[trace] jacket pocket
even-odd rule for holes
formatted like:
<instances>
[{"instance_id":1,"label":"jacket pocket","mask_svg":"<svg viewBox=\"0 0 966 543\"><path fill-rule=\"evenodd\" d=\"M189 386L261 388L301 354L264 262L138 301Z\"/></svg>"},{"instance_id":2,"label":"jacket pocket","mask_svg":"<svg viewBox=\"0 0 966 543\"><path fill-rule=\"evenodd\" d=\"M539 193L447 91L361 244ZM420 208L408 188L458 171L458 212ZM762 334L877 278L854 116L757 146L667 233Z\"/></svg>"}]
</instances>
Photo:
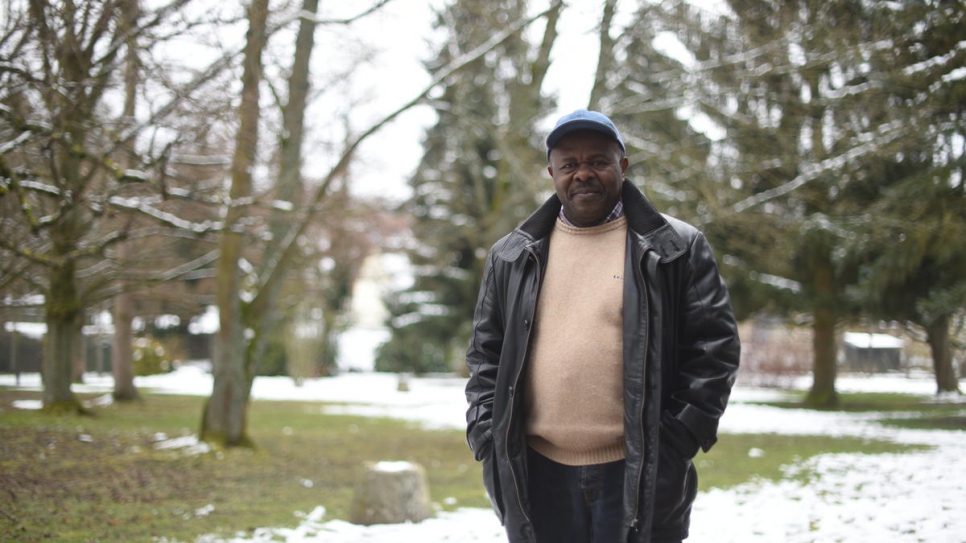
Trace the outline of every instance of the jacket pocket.
<instances>
[{"instance_id":1,"label":"jacket pocket","mask_svg":"<svg viewBox=\"0 0 966 543\"><path fill-rule=\"evenodd\" d=\"M689 446L681 447L688 441L673 433L674 428L662 421L660 431L661 435L658 454L657 479L654 508L654 532L670 530L684 529L688 526L691 506L697 493L697 474L692 462L692 453Z\"/></svg>"},{"instance_id":2,"label":"jacket pocket","mask_svg":"<svg viewBox=\"0 0 966 543\"><path fill-rule=\"evenodd\" d=\"M496 456L491 445L489 452L482 458L483 478L484 486L493 508L501 523L504 521L504 509L503 505L499 471Z\"/></svg>"}]
</instances>

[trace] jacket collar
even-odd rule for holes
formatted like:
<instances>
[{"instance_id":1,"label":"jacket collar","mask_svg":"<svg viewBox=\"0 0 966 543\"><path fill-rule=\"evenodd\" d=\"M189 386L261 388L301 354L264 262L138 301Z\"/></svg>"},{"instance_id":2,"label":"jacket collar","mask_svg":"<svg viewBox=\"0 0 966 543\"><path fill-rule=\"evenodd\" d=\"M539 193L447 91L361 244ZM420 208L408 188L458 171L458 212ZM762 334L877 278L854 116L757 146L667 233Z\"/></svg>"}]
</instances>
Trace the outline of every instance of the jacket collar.
<instances>
[{"instance_id":1,"label":"jacket collar","mask_svg":"<svg viewBox=\"0 0 966 543\"><path fill-rule=\"evenodd\" d=\"M636 185L625 180L622 186L622 197L624 204L624 211L627 218L629 231L634 233L643 243L645 247L656 251L666 263L686 251L686 243L671 225L665 216L657 211ZM548 237L552 231L561 207L560 199L554 194L518 227L517 231L532 241L541 240Z\"/></svg>"}]
</instances>

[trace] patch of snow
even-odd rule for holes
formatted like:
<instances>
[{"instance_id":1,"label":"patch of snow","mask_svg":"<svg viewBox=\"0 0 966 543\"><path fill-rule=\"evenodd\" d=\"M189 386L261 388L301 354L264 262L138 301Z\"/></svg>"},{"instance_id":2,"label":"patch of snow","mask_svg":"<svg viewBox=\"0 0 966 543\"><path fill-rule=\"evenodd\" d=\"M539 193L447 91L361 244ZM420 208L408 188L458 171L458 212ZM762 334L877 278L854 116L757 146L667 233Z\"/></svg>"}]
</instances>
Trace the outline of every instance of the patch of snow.
<instances>
[{"instance_id":1,"label":"patch of snow","mask_svg":"<svg viewBox=\"0 0 966 543\"><path fill-rule=\"evenodd\" d=\"M102 407L109 406L114 403L114 399L112 394L105 394L83 403L85 408Z\"/></svg>"},{"instance_id":2,"label":"patch of snow","mask_svg":"<svg viewBox=\"0 0 966 543\"><path fill-rule=\"evenodd\" d=\"M960 67L953 70L947 74L942 77L942 81L947 82L957 81L961 80L966 79L966 67Z\"/></svg>"},{"instance_id":3,"label":"patch of snow","mask_svg":"<svg viewBox=\"0 0 966 543\"><path fill-rule=\"evenodd\" d=\"M38 322L4 322L4 327L7 332L16 332L32 339L42 339L46 334L47 328L46 323Z\"/></svg>"},{"instance_id":4,"label":"patch of snow","mask_svg":"<svg viewBox=\"0 0 966 543\"><path fill-rule=\"evenodd\" d=\"M770 543L778 540L787 543L832 542L841 541L850 543L901 542L960 543L966 541L966 515L962 514L962 497L966 495L966 485L961 474L963 461L956 447L948 446L917 454L835 454L821 455L786 470L789 478L801 473L813 474L805 479L787 479L773 483L749 483L727 490L714 489L700 494L693 509L691 541L713 541L723 543Z\"/></svg>"},{"instance_id":5,"label":"patch of snow","mask_svg":"<svg viewBox=\"0 0 966 543\"><path fill-rule=\"evenodd\" d=\"M374 470L379 472L394 473L409 471L414 470L415 466L411 462L403 461L380 461L373 466Z\"/></svg>"},{"instance_id":6,"label":"patch of snow","mask_svg":"<svg viewBox=\"0 0 966 543\"><path fill-rule=\"evenodd\" d=\"M224 539L211 536L196 540L200 543L276 543L280 542L329 543L359 543L368 542L391 543L435 542L458 543L504 543L507 535L491 510L479 509L461 509L454 512L440 512L434 517L415 524L410 523L363 526L339 520L324 521L320 518L308 518L295 528L260 528L250 536L240 536Z\"/></svg>"},{"instance_id":7,"label":"patch of snow","mask_svg":"<svg viewBox=\"0 0 966 543\"><path fill-rule=\"evenodd\" d=\"M211 503L205 506L194 511L194 517L197 518L204 517L209 515L216 509Z\"/></svg>"},{"instance_id":8,"label":"patch of snow","mask_svg":"<svg viewBox=\"0 0 966 543\"><path fill-rule=\"evenodd\" d=\"M28 410L40 410L43 406L43 402L40 400L16 400L11 403L12 407L17 409Z\"/></svg>"},{"instance_id":9,"label":"patch of snow","mask_svg":"<svg viewBox=\"0 0 966 543\"><path fill-rule=\"evenodd\" d=\"M188 456L194 456L211 452L211 448L207 443L199 441L196 435L191 435L178 438L158 440L154 443L154 448L158 450L177 450Z\"/></svg>"}]
</instances>

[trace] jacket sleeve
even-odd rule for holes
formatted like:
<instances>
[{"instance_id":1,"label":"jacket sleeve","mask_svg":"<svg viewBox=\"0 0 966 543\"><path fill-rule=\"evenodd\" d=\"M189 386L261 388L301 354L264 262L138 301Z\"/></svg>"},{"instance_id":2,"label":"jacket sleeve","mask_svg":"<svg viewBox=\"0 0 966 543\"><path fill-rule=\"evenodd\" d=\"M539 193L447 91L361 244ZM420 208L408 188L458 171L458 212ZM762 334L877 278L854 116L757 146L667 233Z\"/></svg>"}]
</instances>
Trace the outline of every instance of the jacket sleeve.
<instances>
[{"instance_id":1,"label":"jacket sleeve","mask_svg":"<svg viewBox=\"0 0 966 543\"><path fill-rule=\"evenodd\" d=\"M469 372L469 378L465 390L468 407L466 415L467 423L467 442L477 460L481 460L488 454L492 444L492 434L493 404L500 353L502 349L504 333L504 320L497 290L497 283L494 268L494 259L492 251L485 268L473 320L473 325L470 343L466 356L466 362Z\"/></svg>"},{"instance_id":2,"label":"jacket sleeve","mask_svg":"<svg viewBox=\"0 0 966 543\"><path fill-rule=\"evenodd\" d=\"M694 438L695 444L706 452L715 443L719 419L724 413L739 366L740 346L736 324L726 285L720 276L710 244L701 233L696 233L692 240L684 272L680 302L681 311L678 316L677 373L672 398L684 406L675 415L673 422L687 429L682 435Z\"/></svg>"}]
</instances>

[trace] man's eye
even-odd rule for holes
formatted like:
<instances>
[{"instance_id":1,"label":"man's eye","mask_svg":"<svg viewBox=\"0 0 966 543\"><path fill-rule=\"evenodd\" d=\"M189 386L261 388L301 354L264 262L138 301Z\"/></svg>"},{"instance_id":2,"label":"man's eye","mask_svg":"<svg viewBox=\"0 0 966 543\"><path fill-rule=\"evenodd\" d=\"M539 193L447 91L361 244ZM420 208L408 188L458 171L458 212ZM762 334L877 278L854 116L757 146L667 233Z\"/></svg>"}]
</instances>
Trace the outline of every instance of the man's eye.
<instances>
[{"instance_id":1,"label":"man's eye","mask_svg":"<svg viewBox=\"0 0 966 543\"><path fill-rule=\"evenodd\" d=\"M561 166L561 169L566 170L576 167L576 164L572 163L566 163Z\"/></svg>"}]
</instances>

